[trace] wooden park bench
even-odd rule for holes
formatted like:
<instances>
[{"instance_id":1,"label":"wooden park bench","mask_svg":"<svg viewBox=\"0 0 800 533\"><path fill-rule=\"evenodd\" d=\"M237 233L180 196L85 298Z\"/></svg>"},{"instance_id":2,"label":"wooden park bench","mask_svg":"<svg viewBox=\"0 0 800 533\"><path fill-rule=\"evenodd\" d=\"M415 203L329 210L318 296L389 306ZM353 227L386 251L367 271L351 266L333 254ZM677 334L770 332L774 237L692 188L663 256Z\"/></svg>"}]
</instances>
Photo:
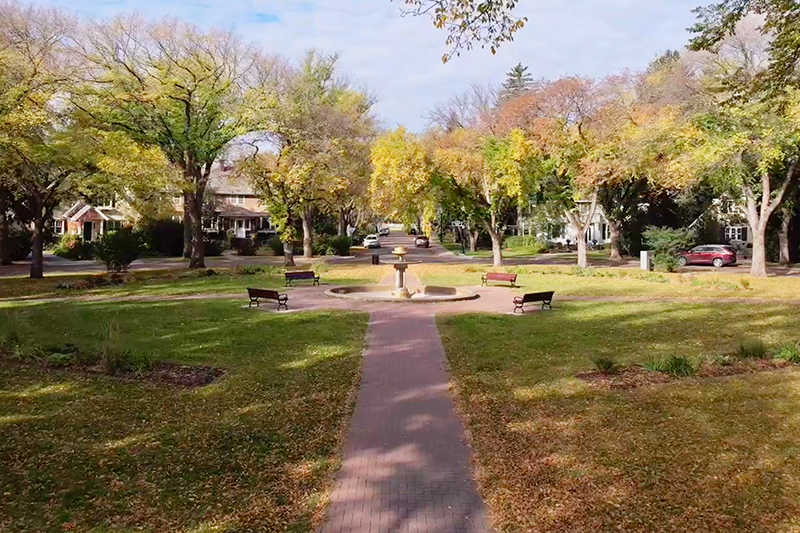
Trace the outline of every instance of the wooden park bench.
<instances>
[{"instance_id":1,"label":"wooden park bench","mask_svg":"<svg viewBox=\"0 0 800 533\"><path fill-rule=\"evenodd\" d=\"M516 280L517 278L517 274L505 273L496 273L491 272L485 273L482 277L482 285L486 287L489 281L509 282L511 287L515 287Z\"/></svg>"},{"instance_id":2,"label":"wooden park bench","mask_svg":"<svg viewBox=\"0 0 800 533\"><path fill-rule=\"evenodd\" d=\"M259 298L277 301L279 311L283 307L288 310L288 295L278 293L277 291L273 290L254 288L247 288L248 294L250 299L249 308L254 303L260 307Z\"/></svg>"},{"instance_id":3,"label":"wooden park bench","mask_svg":"<svg viewBox=\"0 0 800 533\"><path fill-rule=\"evenodd\" d=\"M542 302L541 308L544 309L545 306L552 309L551 302L553 297L554 291L550 291L546 292L529 293L522 296L518 296L514 298L513 302L515 306L514 313L518 310L524 313L524 305L530 303Z\"/></svg>"},{"instance_id":4,"label":"wooden park bench","mask_svg":"<svg viewBox=\"0 0 800 533\"><path fill-rule=\"evenodd\" d=\"M285 286L291 286L293 280L312 280L312 285L319 285L320 277L312 271L287 271L285 274Z\"/></svg>"}]
</instances>

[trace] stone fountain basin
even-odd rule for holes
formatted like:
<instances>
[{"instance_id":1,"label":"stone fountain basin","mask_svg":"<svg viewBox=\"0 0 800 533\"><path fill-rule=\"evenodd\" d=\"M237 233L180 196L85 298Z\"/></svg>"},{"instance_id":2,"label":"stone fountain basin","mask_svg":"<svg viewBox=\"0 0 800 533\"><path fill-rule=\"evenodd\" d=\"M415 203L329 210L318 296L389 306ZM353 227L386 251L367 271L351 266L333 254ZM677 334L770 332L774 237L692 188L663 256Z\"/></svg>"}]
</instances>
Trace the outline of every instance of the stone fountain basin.
<instances>
[{"instance_id":1,"label":"stone fountain basin","mask_svg":"<svg viewBox=\"0 0 800 533\"><path fill-rule=\"evenodd\" d=\"M410 298L397 297L392 294L394 287L384 286L344 286L335 287L325 291L326 296L360 301L375 302L421 303L451 302L478 299L479 295L470 291L459 288L431 286L425 286L420 290L408 289L412 293Z\"/></svg>"}]
</instances>

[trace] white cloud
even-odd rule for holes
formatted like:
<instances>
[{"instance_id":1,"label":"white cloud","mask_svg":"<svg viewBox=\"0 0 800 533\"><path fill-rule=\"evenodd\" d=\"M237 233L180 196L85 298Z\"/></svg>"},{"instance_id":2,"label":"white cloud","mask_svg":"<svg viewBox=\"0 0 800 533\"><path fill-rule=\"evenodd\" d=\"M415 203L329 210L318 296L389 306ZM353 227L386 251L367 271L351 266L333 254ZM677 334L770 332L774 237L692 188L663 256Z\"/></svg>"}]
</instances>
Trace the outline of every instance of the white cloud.
<instances>
[{"instance_id":1,"label":"white cloud","mask_svg":"<svg viewBox=\"0 0 800 533\"><path fill-rule=\"evenodd\" d=\"M526 0L519 9L519 14L528 17L529 23L519 32L515 42L504 45L494 57L486 49L469 51L445 65L440 59L445 50L445 34L435 29L427 19L400 16L401 0L227 0L42 0L46 4L60 6L88 16L106 18L121 12L137 11L149 17L173 16L205 27L218 26L234 29L245 38L258 42L267 49L296 59L308 48L341 52L341 67L353 80L374 90L380 99L377 109L389 127L401 123L417 131L425 127L424 112L434 104L468 87L470 83L500 82L509 68L519 62L529 66L534 77L554 77L565 74L600 76L626 68L642 68L654 56L668 48L681 48L690 37L685 30L693 21L691 10L699 0Z\"/></svg>"}]
</instances>

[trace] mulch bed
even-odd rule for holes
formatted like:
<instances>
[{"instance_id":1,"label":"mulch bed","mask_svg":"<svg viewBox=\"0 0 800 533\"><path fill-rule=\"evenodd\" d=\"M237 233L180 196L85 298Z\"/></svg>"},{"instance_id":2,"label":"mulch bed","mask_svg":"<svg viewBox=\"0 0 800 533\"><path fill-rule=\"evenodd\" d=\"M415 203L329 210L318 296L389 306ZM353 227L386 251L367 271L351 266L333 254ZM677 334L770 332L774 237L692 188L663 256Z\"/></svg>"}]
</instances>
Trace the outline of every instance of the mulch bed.
<instances>
[{"instance_id":1,"label":"mulch bed","mask_svg":"<svg viewBox=\"0 0 800 533\"><path fill-rule=\"evenodd\" d=\"M575 377L602 389L630 389L651 384L666 383L683 379L661 372L650 371L638 366L621 368L617 373L612 374L596 371L576 373ZM730 364L723 365L706 362L702 363L693 377L702 378L728 376L761 372L786 368L793 365L785 361L773 359L760 359L756 360L735 361Z\"/></svg>"},{"instance_id":2,"label":"mulch bed","mask_svg":"<svg viewBox=\"0 0 800 533\"><path fill-rule=\"evenodd\" d=\"M155 364L152 368L144 372L137 373L131 372L118 372L113 374L107 373L102 366L77 366L55 367L45 361L23 362L0 357L0 364L11 366L18 366L37 367L49 371L64 372L95 376L105 376L128 382L142 382L182 388L192 388L207 385L221 378L225 372L221 369L208 366L202 366L184 365L164 362Z\"/></svg>"}]
</instances>

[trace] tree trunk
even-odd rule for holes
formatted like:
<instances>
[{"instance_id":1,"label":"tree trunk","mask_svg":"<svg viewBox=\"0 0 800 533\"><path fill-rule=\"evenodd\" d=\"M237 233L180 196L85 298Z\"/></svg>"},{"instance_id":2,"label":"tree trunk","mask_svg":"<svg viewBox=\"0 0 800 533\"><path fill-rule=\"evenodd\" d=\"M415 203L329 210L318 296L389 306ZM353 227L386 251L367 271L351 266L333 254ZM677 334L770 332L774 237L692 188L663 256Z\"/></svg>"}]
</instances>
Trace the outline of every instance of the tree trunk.
<instances>
[{"instance_id":1,"label":"tree trunk","mask_svg":"<svg viewBox=\"0 0 800 533\"><path fill-rule=\"evenodd\" d=\"M572 225L575 232L575 236L577 248L577 266L583 268L588 268L587 247L587 232L585 227Z\"/></svg>"},{"instance_id":2,"label":"tree trunk","mask_svg":"<svg viewBox=\"0 0 800 533\"><path fill-rule=\"evenodd\" d=\"M493 229L488 230L492 243L492 248L493 266L503 266L502 247L502 235L500 232Z\"/></svg>"},{"instance_id":3,"label":"tree trunk","mask_svg":"<svg viewBox=\"0 0 800 533\"><path fill-rule=\"evenodd\" d=\"M763 228L751 228L753 240L752 245L752 261L750 275L757 277L766 277L766 248L765 243L766 223Z\"/></svg>"},{"instance_id":4,"label":"tree trunk","mask_svg":"<svg viewBox=\"0 0 800 533\"><path fill-rule=\"evenodd\" d=\"M191 223L192 231L192 246L190 263L189 268L194 269L201 268L205 268L204 257L204 243L203 220L203 201L205 184L198 184L196 192L192 196L191 211L192 219Z\"/></svg>"},{"instance_id":5,"label":"tree trunk","mask_svg":"<svg viewBox=\"0 0 800 533\"><path fill-rule=\"evenodd\" d=\"M469 232L469 248L470 252L476 252L477 250L478 240L480 235L479 231L475 230Z\"/></svg>"},{"instance_id":6,"label":"tree trunk","mask_svg":"<svg viewBox=\"0 0 800 533\"><path fill-rule=\"evenodd\" d=\"M183 215L184 237L183 257L189 259L193 256L193 226L192 221L193 219L192 212L193 198L191 192L187 191L184 191L183 196Z\"/></svg>"},{"instance_id":7,"label":"tree trunk","mask_svg":"<svg viewBox=\"0 0 800 533\"><path fill-rule=\"evenodd\" d=\"M293 243L289 242L283 241L284 261L284 266L289 267L295 266L294 259L293 247Z\"/></svg>"},{"instance_id":8,"label":"tree trunk","mask_svg":"<svg viewBox=\"0 0 800 533\"><path fill-rule=\"evenodd\" d=\"M35 214L33 235L32 238L32 250L30 274L30 278L39 279L43 278L43 253L45 220L42 211L41 206L37 206L38 208Z\"/></svg>"},{"instance_id":9,"label":"tree trunk","mask_svg":"<svg viewBox=\"0 0 800 533\"><path fill-rule=\"evenodd\" d=\"M610 259L613 261L622 261L622 257L620 249L620 244L622 233L622 222L613 220L608 220L609 231L610 235Z\"/></svg>"},{"instance_id":10,"label":"tree trunk","mask_svg":"<svg viewBox=\"0 0 800 533\"><path fill-rule=\"evenodd\" d=\"M347 222L344 208L339 211L338 230L338 235L341 237L345 237L347 234Z\"/></svg>"},{"instance_id":11,"label":"tree trunk","mask_svg":"<svg viewBox=\"0 0 800 533\"><path fill-rule=\"evenodd\" d=\"M789 248L789 232L792 215L792 211L788 206L784 205L781 209L781 224L779 232L779 263L786 265L791 264L791 260Z\"/></svg>"},{"instance_id":12,"label":"tree trunk","mask_svg":"<svg viewBox=\"0 0 800 533\"><path fill-rule=\"evenodd\" d=\"M7 199L4 193L0 193L0 265L12 265L10 245L10 227L7 210Z\"/></svg>"},{"instance_id":13,"label":"tree trunk","mask_svg":"<svg viewBox=\"0 0 800 533\"><path fill-rule=\"evenodd\" d=\"M313 250L312 246L313 240L313 231L311 210L308 210L302 214L303 242L303 256L306 258L313 258Z\"/></svg>"}]
</instances>

